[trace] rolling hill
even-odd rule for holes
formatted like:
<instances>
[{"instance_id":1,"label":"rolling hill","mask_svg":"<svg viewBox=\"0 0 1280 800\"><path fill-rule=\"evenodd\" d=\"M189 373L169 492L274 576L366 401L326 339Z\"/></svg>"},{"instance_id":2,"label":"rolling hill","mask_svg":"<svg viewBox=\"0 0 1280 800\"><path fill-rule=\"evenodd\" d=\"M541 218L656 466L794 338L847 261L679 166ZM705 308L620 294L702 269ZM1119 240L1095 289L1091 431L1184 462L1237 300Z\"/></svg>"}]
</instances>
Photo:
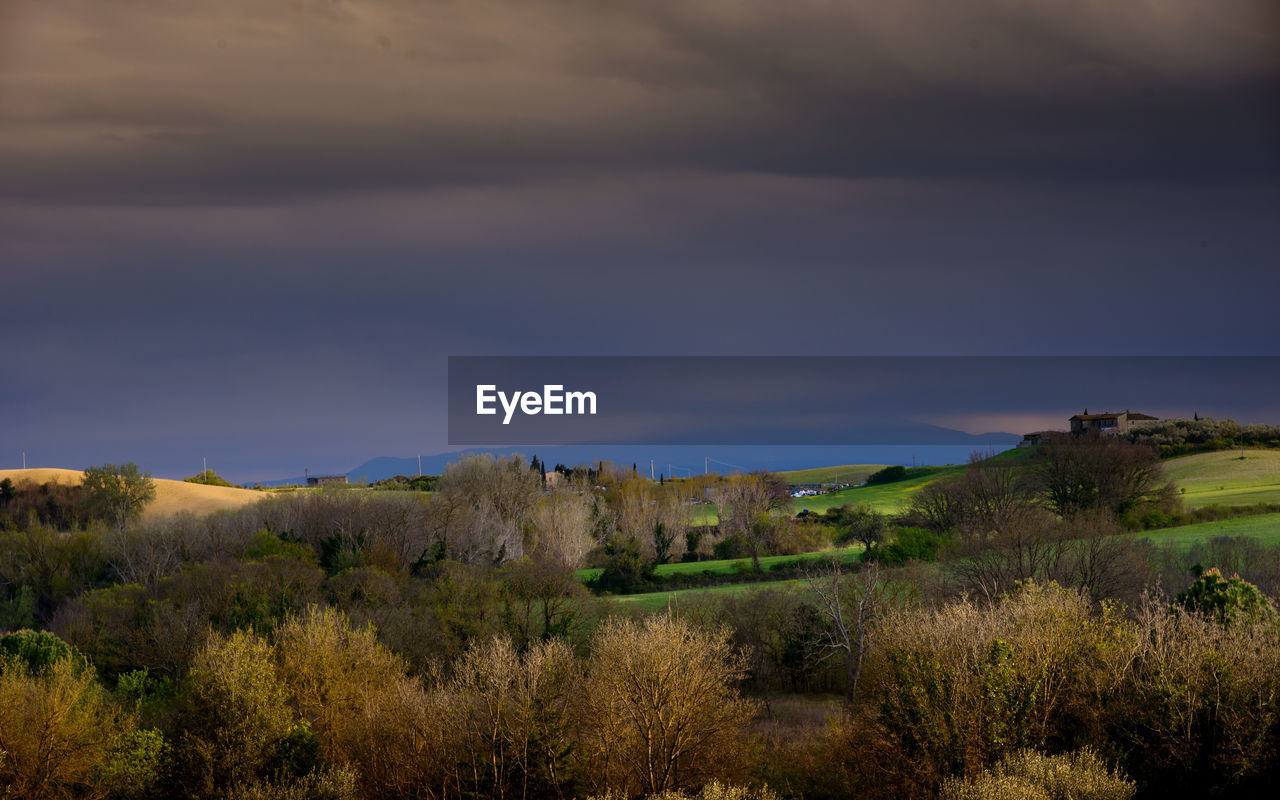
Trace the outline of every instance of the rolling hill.
<instances>
[{"instance_id":1,"label":"rolling hill","mask_svg":"<svg viewBox=\"0 0 1280 800\"><path fill-rule=\"evenodd\" d=\"M259 501L272 495L262 492L238 488L205 485L158 478L154 480L157 498L144 509L143 519L153 519L184 511L199 514L206 514L216 511L236 508ZM7 477L17 483L28 480L40 483L54 482L72 484L79 484L83 478L83 471L45 468L41 469L16 469L0 470L0 481Z\"/></svg>"},{"instance_id":2,"label":"rolling hill","mask_svg":"<svg viewBox=\"0 0 1280 800\"><path fill-rule=\"evenodd\" d=\"M1164 463L1166 475L1175 481L1181 490L1184 503L1190 507L1199 507L1212 504L1239 505L1280 502L1280 450L1246 449L1202 453L1170 459Z\"/></svg>"},{"instance_id":3,"label":"rolling hill","mask_svg":"<svg viewBox=\"0 0 1280 800\"><path fill-rule=\"evenodd\" d=\"M1280 502L1280 451L1269 449L1245 449L1196 454L1169 459L1162 462L1167 477L1179 487L1185 506L1195 508L1215 504L1230 506ZM883 513L899 513L920 488L941 478L961 474L963 466L917 468L909 473L907 479L889 484L855 487L833 493L795 500L795 511L806 509L818 513L846 503L866 504ZM785 474L795 483L805 482L789 476L822 478L837 472L852 475L862 473L869 474L878 467L870 465L847 465ZM994 458L1015 463L1030 457L1030 450L1016 449L1002 452Z\"/></svg>"}]
</instances>

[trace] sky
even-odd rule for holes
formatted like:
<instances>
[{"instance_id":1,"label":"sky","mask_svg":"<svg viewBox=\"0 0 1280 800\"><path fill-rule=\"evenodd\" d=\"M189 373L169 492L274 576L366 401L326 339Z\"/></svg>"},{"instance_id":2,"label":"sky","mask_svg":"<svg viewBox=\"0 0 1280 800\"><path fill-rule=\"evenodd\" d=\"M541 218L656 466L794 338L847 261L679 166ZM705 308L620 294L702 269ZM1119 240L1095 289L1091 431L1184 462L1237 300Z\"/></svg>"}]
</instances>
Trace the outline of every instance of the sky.
<instances>
[{"instance_id":1,"label":"sky","mask_svg":"<svg viewBox=\"0 0 1280 800\"><path fill-rule=\"evenodd\" d=\"M165 478L197 473L202 459L238 482L349 468L370 457L447 450L445 378L449 355L1279 355L1280 7L1269 0L1001 0L931 1L599 0L112 0L0 0L0 466L79 466L130 459Z\"/></svg>"}]
</instances>

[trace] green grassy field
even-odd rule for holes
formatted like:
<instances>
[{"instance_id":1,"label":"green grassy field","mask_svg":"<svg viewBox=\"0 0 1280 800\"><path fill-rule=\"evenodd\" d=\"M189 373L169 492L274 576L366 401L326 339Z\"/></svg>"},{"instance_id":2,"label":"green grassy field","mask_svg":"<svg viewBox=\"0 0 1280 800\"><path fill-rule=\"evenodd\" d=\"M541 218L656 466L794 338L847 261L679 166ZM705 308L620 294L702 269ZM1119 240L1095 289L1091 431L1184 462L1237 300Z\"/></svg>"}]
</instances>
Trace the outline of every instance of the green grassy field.
<instances>
[{"instance_id":1,"label":"green grassy field","mask_svg":"<svg viewBox=\"0 0 1280 800\"><path fill-rule=\"evenodd\" d=\"M1226 451L1179 457L1163 462L1165 474L1181 488L1184 503L1191 509L1213 504L1242 505L1280 502L1280 451L1252 449ZM963 471L964 466L924 467L903 481L875 486L856 487L829 494L794 500L794 512L804 509L817 513L845 504L866 504L883 513L899 514L910 502L913 495L926 485L941 478L957 475ZM997 459L1016 463L1030 457L1029 449L1014 449L998 454ZM855 465L784 473L790 475L821 474L828 470L853 470ZM862 465L869 473L875 469L870 465Z\"/></svg>"},{"instance_id":2,"label":"green grassy field","mask_svg":"<svg viewBox=\"0 0 1280 800\"><path fill-rule=\"evenodd\" d=\"M1180 548L1221 536L1244 537L1253 538L1268 546L1280 544L1280 514L1265 514L1130 534L1133 538L1147 538L1157 545L1170 545ZM688 602L706 594L741 594L765 589L792 586L802 587L806 584L801 578L763 582L749 582L620 596L615 600L650 611L661 611L669 606L678 607L681 602ZM701 562L705 564L731 564L734 562Z\"/></svg>"},{"instance_id":3,"label":"green grassy field","mask_svg":"<svg viewBox=\"0 0 1280 800\"><path fill-rule=\"evenodd\" d=\"M1157 545L1169 544L1178 547L1186 547L1196 542L1204 541L1221 536L1244 537L1253 538L1266 545L1280 544L1280 514L1263 514L1142 532L1129 535L1137 538L1147 538Z\"/></svg>"},{"instance_id":4,"label":"green grassy field","mask_svg":"<svg viewBox=\"0 0 1280 800\"><path fill-rule=\"evenodd\" d=\"M671 590L614 597L616 601L648 611L661 611L669 608L679 608L681 603L710 595L732 595L785 587L802 587L806 585L803 579L728 584L679 590Z\"/></svg>"},{"instance_id":5,"label":"green grassy field","mask_svg":"<svg viewBox=\"0 0 1280 800\"><path fill-rule=\"evenodd\" d=\"M898 514L908 505L913 494L925 485L946 476L958 474L963 470L962 466L912 468L912 474L906 479L894 483L871 486L857 486L827 494L793 499L791 513L798 513L802 510L818 513L846 504L866 504L883 513ZM839 473L841 477L859 475L861 479L882 468L882 465L845 465L841 466L779 473L794 484L824 482L811 479ZM717 509L710 504L696 510L693 519L693 525L709 525L718 522Z\"/></svg>"},{"instance_id":6,"label":"green grassy field","mask_svg":"<svg viewBox=\"0 0 1280 800\"><path fill-rule=\"evenodd\" d=\"M913 495L923 487L943 477L959 474L964 468L959 466L919 468L917 472L904 480L892 483L850 488L833 493L797 499L792 502L795 514L805 509L816 514L846 504L865 504L885 514L897 514L902 512L910 502Z\"/></svg>"},{"instance_id":7,"label":"green grassy field","mask_svg":"<svg viewBox=\"0 0 1280 800\"><path fill-rule=\"evenodd\" d=\"M801 470L785 471L778 473L792 485L807 484L831 484L846 483L859 484L872 474L889 465L879 465L859 464L857 465L843 465Z\"/></svg>"},{"instance_id":8,"label":"green grassy field","mask_svg":"<svg viewBox=\"0 0 1280 800\"><path fill-rule=\"evenodd\" d=\"M1234 505L1280 502L1280 451L1250 449L1197 454L1171 459L1164 463L1166 475L1177 483L1185 504L1190 507L1200 507L1211 504Z\"/></svg>"},{"instance_id":9,"label":"green grassy field","mask_svg":"<svg viewBox=\"0 0 1280 800\"><path fill-rule=\"evenodd\" d=\"M1167 477L1177 482L1185 505L1195 508L1213 504L1236 505L1280 502L1280 451L1252 449L1198 454L1166 460L1163 464ZM818 513L847 503L869 505L882 513L899 514L921 488L939 479L961 473L964 466L918 468L909 478L896 483L846 489L839 492L793 501L793 513L805 509ZM1129 534L1136 538L1147 538L1157 545L1168 544L1181 548L1220 536L1251 537L1267 545L1280 544L1280 514L1265 514ZM626 596L616 599L651 610L665 608L669 602L685 601L705 592L735 593L798 583L792 580L730 584ZM874 465L846 465L783 473L792 483L816 483L833 480L835 475L860 470L867 475L881 467ZM732 573L749 564L740 560L684 563L658 566L657 574L713 572L719 574ZM996 457L1016 461L1029 457L1028 450L1009 450ZM766 569L773 564L798 558L794 555L761 559ZM715 523L715 507L704 508L705 522ZM582 570L578 573L586 581L599 574L599 570ZM830 551L813 555L817 559L829 555ZM845 551L852 558L854 549Z\"/></svg>"},{"instance_id":10,"label":"green grassy field","mask_svg":"<svg viewBox=\"0 0 1280 800\"><path fill-rule=\"evenodd\" d=\"M734 559L691 562L680 562L660 565L655 568L655 573L659 576L667 576L679 574L699 574L708 573L720 575L748 571L752 568L751 559ZM845 548L835 548L798 555L768 556L760 558L762 568L766 571L780 564L819 561L837 557L844 561L850 561L863 548L859 545ZM576 571L577 576L584 581L595 580L603 570L597 569L581 569Z\"/></svg>"}]
</instances>

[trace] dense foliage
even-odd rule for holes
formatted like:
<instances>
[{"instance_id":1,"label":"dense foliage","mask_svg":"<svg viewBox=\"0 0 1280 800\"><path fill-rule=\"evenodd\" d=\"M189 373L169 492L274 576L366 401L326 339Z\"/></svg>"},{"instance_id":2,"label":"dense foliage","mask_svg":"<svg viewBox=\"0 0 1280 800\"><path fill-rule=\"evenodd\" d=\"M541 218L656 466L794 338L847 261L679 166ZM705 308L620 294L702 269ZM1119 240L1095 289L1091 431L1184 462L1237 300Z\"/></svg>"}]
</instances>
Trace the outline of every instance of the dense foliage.
<instances>
[{"instance_id":1,"label":"dense foliage","mask_svg":"<svg viewBox=\"0 0 1280 800\"><path fill-rule=\"evenodd\" d=\"M207 485L227 487L232 487L235 485L220 476L212 470L205 470L196 475L185 478L185 482Z\"/></svg>"},{"instance_id":2,"label":"dense foliage","mask_svg":"<svg viewBox=\"0 0 1280 800\"><path fill-rule=\"evenodd\" d=\"M1280 447L1280 427L1265 424L1243 425L1229 419L1220 420L1196 417L1192 419L1166 419L1137 426L1128 432L1127 437L1130 442L1155 448L1165 457L1245 447Z\"/></svg>"},{"instance_id":3,"label":"dense foliage","mask_svg":"<svg viewBox=\"0 0 1280 800\"><path fill-rule=\"evenodd\" d=\"M959 475L916 490L912 507L896 518L854 505L795 519L774 476L749 475L711 481L653 481L603 464L550 480L518 458L471 457L451 466L429 492L300 491L205 517L53 523L30 512L0 528L0 719L0 793L26 798L489 798L653 797L668 800L780 800L784 798L1117 798L1262 792L1280 767L1280 549L1251 539L1211 539L1179 550L1121 534L1134 513L1188 514L1169 501L1152 450L1123 442L1063 441L1025 460L977 459ZM789 576L791 584L686 595L661 613L592 593L574 570L591 564L601 568L598 589L613 591ZM703 575L683 561L733 549L740 571ZM690 508L711 497L719 525L695 526ZM7 502L42 496L38 486L0 487ZM843 543L863 553L853 564L847 550L783 559Z\"/></svg>"},{"instance_id":4,"label":"dense foliage","mask_svg":"<svg viewBox=\"0 0 1280 800\"><path fill-rule=\"evenodd\" d=\"M875 485L891 483L903 480L908 476L908 470L905 466L897 465L892 465L881 469L871 474L865 481L866 485Z\"/></svg>"}]
</instances>

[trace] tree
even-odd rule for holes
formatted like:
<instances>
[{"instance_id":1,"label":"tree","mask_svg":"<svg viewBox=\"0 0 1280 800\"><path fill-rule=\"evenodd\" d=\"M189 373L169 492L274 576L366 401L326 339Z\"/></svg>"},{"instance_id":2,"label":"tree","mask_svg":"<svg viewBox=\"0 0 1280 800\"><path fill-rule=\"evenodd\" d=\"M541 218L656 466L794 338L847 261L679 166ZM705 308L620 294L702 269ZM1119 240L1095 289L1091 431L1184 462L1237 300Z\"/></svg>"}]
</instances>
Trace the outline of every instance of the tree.
<instances>
[{"instance_id":1,"label":"tree","mask_svg":"<svg viewBox=\"0 0 1280 800\"><path fill-rule=\"evenodd\" d=\"M593 763L590 775L606 788L632 795L657 793L705 780L731 760L742 733L754 710L753 704L739 695L733 685L746 674L746 659L732 647L728 629L707 630L672 616L655 615L638 622L619 618L607 623L594 641L584 691L587 756Z\"/></svg>"},{"instance_id":2,"label":"tree","mask_svg":"<svg viewBox=\"0 0 1280 800\"><path fill-rule=\"evenodd\" d=\"M27 634L18 634L23 641L16 644L18 654L0 659L0 786L6 798L99 798L147 788L154 779L162 738L153 731L137 731L135 718L121 711L96 680L93 669L72 648L48 634Z\"/></svg>"},{"instance_id":3,"label":"tree","mask_svg":"<svg viewBox=\"0 0 1280 800\"><path fill-rule=\"evenodd\" d=\"M900 481L905 479L907 475L907 470L905 466L895 465L883 468L873 473L867 478L865 482L868 486L895 482Z\"/></svg>"},{"instance_id":4,"label":"tree","mask_svg":"<svg viewBox=\"0 0 1280 800\"><path fill-rule=\"evenodd\" d=\"M108 464L86 468L82 485L86 491L85 503L91 516L99 517L123 529L128 522L140 514L145 505L155 499L155 487L149 472L143 474L135 463L129 462L124 464Z\"/></svg>"},{"instance_id":5,"label":"tree","mask_svg":"<svg viewBox=\"0 0 1280 800\"><path fill-rule=\"evenodd\" d=\"M437 484L439 493L433 506L443 517L439 538L445 538L450 555L465 560L489 560L495 563L522 557L524 548L522 533L536 502L542 495L541 481L519 455L497 458L491 454L467 454L446 467Z\"/></svg>"},{"instance_id":6,"label":"tree","mask_svg":"<svg viewBox=\"0 0 1280 800\"><path fill-rule=\"evenodd\" d=\"M982 538L1025 524L1029 516L1033 516L1039 506L1035 485L1027 479L1025 472L1008 463L993 462L991 458L975 453L962 475L956 478L941 480L926 486L913 496L911 507L912 516L926 527L939 532L954 532L965 538Z\"/></svg>"},{"instance_id":7,"label":"tree","mask_svg":"<svg viewBox=\"0 0 1280 800\"><path fill-rule=\"evenodd\" d=\"M220 476L212 470L205 470L195 476L184 478L184 482L208 485L230 487L235 485Z\"/></svg>"},{"instance_id":8,"label":"tree","mask_svg":"<svg viewBox=\"0 0 1280 800\"><path fill-rule=\"evenodd\" d=\"M588 498L572 490L559 490L548 493L539 499L530 513L530 525L525 537L527 553L537 560L571 569L580 567L587 553L595 544L590 532L591 516L591 506Z\"/></svg>"},{"instance_id":9,"label":"tree","mask_svg":"<svg viewBox=\"0 0 1280 800\"><path fill-rule=\"evenodd\" d=\"M570 646L559 638L541 642L521 651L505 636L474 644L457 662L454 677L442 690L443 723L461 739L456 759L467 768L459 770L464 793L479 797L565 797L573 777L572 749L573 720L571 715L581 679L579 665Z\"/></svg>"},{"instance_id":10,"label":"tree","mask_svg":"<svg viewBox=\"0 0 1280 800\"><path fill-rule=\"evenodd\" d=\"M1227 626L1237 620L1267 620L1276 618L1276 611L1264 594L1255 586L1236 575L1226 579L1216 567L1203 572L1185 591L1178 594L1177 602L1185 609L1207 615Z\"/></svg>"},{"instance_id":11,"label":"tree","mask_svg":"<svg viewBox=\"0 0 1280 800\"><path fill-rule=\"evenodd\" d=\"M786 480L775 473L757 471L748 474L727 478L720 490L718 503L721 533L727 536L741 536L750 549L755 571L761 571L760 557L773 530L768 519L773 513L786 510L790 506L791 498Z\"/></svg>"},{"instance_id":12,"label":"tree","mask_svg":"<svg viewBox=\"0 0 1280 800\"><path fill-rule=\"evenodd\" d=\"M826 574L809 576L808 583L811 590L818 597L828 628L822 641L828 654L841 653L844 659L846 683L845 703L853 704L870 638L884 599L884 591L877 564L872 563L850 576L845 575L838 560L832 559Z\"/></svg>"},{"instance_id":13,"label":"tree","mask_svg":"<svg viewBox=\"0 0 1280 800\"><path fill-rule=\"evenodd\" d=\"M870 551L883 540L887 527L886 517L867 505L855 505L846 504L838 508L828 509L824 516L824 521L836 528L835 542L842 544L853 541L863 544L865 550Z\"/></svg>"},{"instance_id":14,"label":"tree","mask_svg":"<svg viewBox=\"0 0 1280 800\"><path fill-rule=\"evenodd\" d=\"M608 512L607 516L623 539L633 538L640 543L646 557L652 557L656 563L665 563L680 555L679 548L690 522L689 506L682 501L674 487L656 484L649 479L628 473L609 476L609 490L604 493Z\"/></svg>"},{"instance_id":15,"label":"tree","mask_svg":"<svg viewBox=\"0 0 1280 800\"><path fill-rule=\"evenodd\" d=\"M345 722L361 711L366 696L380 687L391 684L406 674L403 661L380 644L371 626L353 627L341 612L329 607L312 606L305 614L288 619L275 633L274 654L275 672L298 713L307 720L327 758L333 761L349 761L363 744L346 738Z\"/></svg>"},{"instance_id":16,"label":"tree","mask_svg":"<svg viewBox=\"0 0 1280 800\"><path fill-rule=\"evenodd\" d=\"M39 674L45 672L58 662L66 660L71 662L79 668L84 668L87 664L85 658L78 650L55 635L46 631L22 630L0 635L0 670L7 664L21 664L31 673Z\"/></svg>"},{"instance_id":17,"label":"tree","mask_svg":"<svg viewBox=\"0 0 1280 800\"><path fill-rule=\"evenodd\" d=\"M502 617L520 649L525 651L533 642L569 637L583 622L584 612L583 601L590 595L572 570L565 568L526 560L505 564L497 572L501 587L500 595L503 606Z\"/></svg>"},{"instance_id":18,"label":"tree","mask_svg":"<svg viewBox=\"0 0 1280 800\"><path fill-rule=\"evenodd\" d=\"M269 644L252 633L240 631L227 638L214 634L197 655L189 673L191 687L187 705L178 716L181 733L175 748L173 783L189 798L210 798L222 796L232 787L253 782L267 776L293 726L293 716L288 704L288 689L278 678Z\"/></svg>"},{"instance_id":19,"label":"tree","mask_svg":"<svg viewBox=\"0 0 1280 800\"><path fill-rule=\"evenodd\" d=\"M620 537L616 537L605 543L605 553L607 557L602 573L595 581L596 589L604 591L633 592L646 587L653 582L655 569L654 564L643 556L639 544L634 537L619 541Z\"/></svg>"},{"instance_id":20,"label":"tree","mask_svg":"<svg viewBox=\"0 0 1280 800\"><path fill-rule=\"evenodd\" d=\"M1154 448L1131 443L1119 438L1087 433L1083 434L1061 434L1049 436L1038 451L1034 471L1044 498L1055 512L1063 516L1083 511L1105 509L1120 517L1155 494L1163 478L1159 455Z\"/></svg>"}]
</instances>

